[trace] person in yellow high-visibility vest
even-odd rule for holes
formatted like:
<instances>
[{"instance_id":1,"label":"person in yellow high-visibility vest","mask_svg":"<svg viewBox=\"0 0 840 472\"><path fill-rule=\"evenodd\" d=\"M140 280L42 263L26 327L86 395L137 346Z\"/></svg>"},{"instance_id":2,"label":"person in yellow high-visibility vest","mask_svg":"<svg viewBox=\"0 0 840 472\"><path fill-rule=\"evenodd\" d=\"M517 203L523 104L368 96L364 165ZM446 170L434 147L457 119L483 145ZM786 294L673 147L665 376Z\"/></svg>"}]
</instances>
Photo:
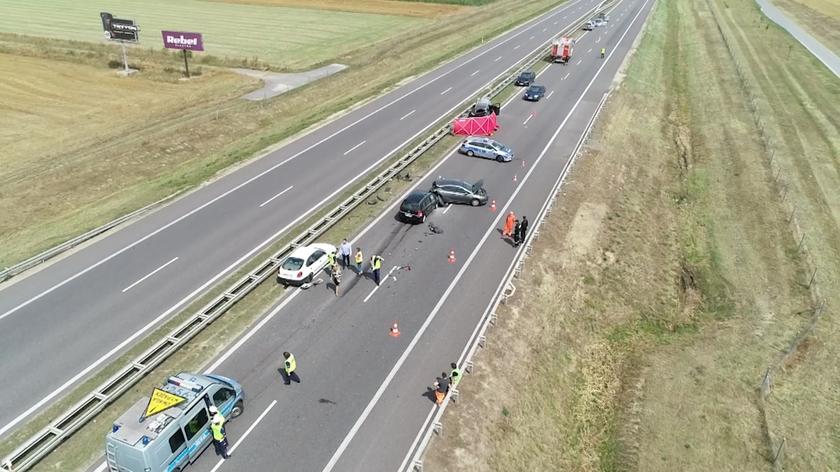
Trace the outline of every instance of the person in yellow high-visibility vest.
<instances>
[{"instance_id":1,"label":"person in yellow high-visibility vest","mask_svg":"<svg viewBox=\"0 0 840 472\"><path fill-rule=\"evenodd\" d=\"M355 256L355 263L357 271L357 274L360 275L363 273L363 264L364 256L361 248L357 248L357 250Z\"/></svg>"},{"instance_id":2,"label":"person in yellow high-visibility vest","mask_svg":"<svg viewBox=\"0 0 840 472\"><path fill-rule=\"evenodd\" d=\"M601 48L600 53L600 57L603 58L605 57L606 50L605 48Z\"/></svg>"},{"instance_id":3,"label":"person in yellow high-visibility vest","mask_svg":"<svg viewBox=\"0 0 840 472\"><path fill-rule=\"evenodd\" d=\"M232 456L228 452L228 443L224 427L225 419L221 414L216 413L211 422L211 429L214 445L217 455L221 456L222 458L227 459Z\"/></svg>"},{"instance_id":4,"label":"person in yellow high-visibility vest","mask_svg":"<svg viewBox=\"0 0 840 472\"><path fill-rule=\"evenodd\" d=\"M370 260L371 268L376 285L379 286L380 284L380 273L383 260L379 255L373 255Z\"/></svg>"},{"instance_id":5,"label":"person in yellow high-visibility vest","mask_svg":"<svg viewBox=\"0 0 840 472\"><path fill-rule=\"evenodd\" d=\"M288 352L283 352L284 360L284 366L280 373L283 374L284 382L287 385L291 385L290 384L293 379L296 383L300 383L300 379L296 372L296 360L294 355Z\"/></svg>"}]
</instances>

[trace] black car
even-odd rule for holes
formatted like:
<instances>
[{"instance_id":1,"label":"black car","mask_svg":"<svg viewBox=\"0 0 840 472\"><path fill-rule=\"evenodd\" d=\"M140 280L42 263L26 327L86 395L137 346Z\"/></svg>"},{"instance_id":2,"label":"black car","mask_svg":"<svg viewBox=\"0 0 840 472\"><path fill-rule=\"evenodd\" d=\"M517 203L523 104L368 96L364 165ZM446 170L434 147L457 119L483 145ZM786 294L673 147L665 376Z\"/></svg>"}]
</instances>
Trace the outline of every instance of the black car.
<instances>
[{"instance_id":1,"label":"black car","mask_svg":"<svg viewBox=\"0 0 840 472\"><path fill-rule=\"evenodd\" d=\"M523 71L517 78L515 84L518 86L529 86L535 80L536 76L535 72L531 71Z\"/></svg>"},{"instance_id":2,"label":"black car","mask_svg":"<svg viewBox=\"0 0 840 472\"><path fill-rule=\"evenodd\" d=\"M545 94L545 90L546 90L544 86L532 84L528 88L525 93L523 97L525 100L534 101L539 101Z\"/></svg>"},{"instance_id":3,"label":"black car","mask_svg":"<svg viewBox=\"0 0 840 472\"><path fill-rule=\"evenodd\" d=\"M439 179L434 181L430 191L438 196L440 202L444 204L454 203L461 204L469 204L473 206L477 206L486 204L488 199L486 191L483 187L483 181L472 183L466 181L454 179Z\"/></svg>"},{"instance_id":4,"label":"black car","mask_svg":"<svg viewBox=\"0 0 840 472\"><path fill-rule=\"evenodd\" d=\"M405 198L400 207L400 211L399 216L403 221L411 223L421 223L425 222L427 217L440 203L439 198L434 193L421 191L416 191L411 193Z\"/></svg>"}]
</instances>

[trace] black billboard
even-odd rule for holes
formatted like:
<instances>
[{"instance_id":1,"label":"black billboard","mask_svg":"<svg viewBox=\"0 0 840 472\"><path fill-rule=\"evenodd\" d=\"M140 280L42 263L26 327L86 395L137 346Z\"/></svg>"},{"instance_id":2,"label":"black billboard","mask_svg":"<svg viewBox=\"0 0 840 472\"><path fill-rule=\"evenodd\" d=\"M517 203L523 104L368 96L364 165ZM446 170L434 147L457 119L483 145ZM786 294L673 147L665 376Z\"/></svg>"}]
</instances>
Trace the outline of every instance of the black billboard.
<instances>
[{"instance_id":1,"label":"black billboard","mask_svg":"<svg viewBox=\"0 0 840 472\"><path fill-rule=\"evenodd\" d=\"M135 42L139 41L139 28L133 20L115 18L109 13L101 11L100 16L102 21L102 25L108 39L119 41Z\"/></svg>"}]
</instances>

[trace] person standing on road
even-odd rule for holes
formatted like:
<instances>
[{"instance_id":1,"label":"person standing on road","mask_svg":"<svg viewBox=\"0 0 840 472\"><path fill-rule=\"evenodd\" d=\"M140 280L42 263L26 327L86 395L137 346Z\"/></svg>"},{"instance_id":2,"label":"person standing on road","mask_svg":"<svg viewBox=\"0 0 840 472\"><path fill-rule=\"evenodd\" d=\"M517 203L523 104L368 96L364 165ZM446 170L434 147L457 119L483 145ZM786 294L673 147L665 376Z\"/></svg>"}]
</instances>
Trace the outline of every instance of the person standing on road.
<instances>
[{"instance_id":1,"label":"person standing on road","mask_svg":"<svg viewBox=\"0 0 840 472\"><path fill-rule=\"evenodd\" d=\"M333 252L329 252L327 255L328 259L327 266L330 267L334 264L336 263L336 253L334 250Z\"/></svg>"},{"instance_id":2,"label":"person standing on road","mask_svg":"<svg viewBox=\"0 0 840 472\"><path fill-rule=\"evenodd\" d=\"M292 379L297 383L300 383L300 379L296 372L296 360L294 355L288 352L283 352L284 360L284 367L281 372L283 375L285 385L290 385Z\"/></svg>"},{"instance_id":3,"label":"person standing on road","mask_svg":"<svg viewBox=\"0 0 840 472\"><path fill-rule=\"evenodd\" d=\"M355 257L355 262L357 273L357 275L361 275L363 272L363 264L364 256L361 248L359 247L356 252Z\"/></svg>"},{"instance_id":4,"label":"person standing on road","mask_svg":"<svg viewBox=\"0 0 840 472\"><path fill-rule=\"evenodd\" d=\"M514 225L516 218L514 212L510 211L506 219L502 234L503 237L508 237L512 236Z\"/></svg>"},{"instance_id":5,"label":"person standing on road","mask_svg":"<svg viewBox=\"0 0 840 472\"><path fill-rule=\"evenodd\" d=\"M224 427L225 419L217 411L211 422L211 429L215 451L217 455L221 456L224 459L229 459L232 455L228 453L228 443ZM213 408L216 408L211 406L211 413Z\"/></svg>"},{"instance_id":6,"label":"person standing on road","mask_svg":"<svg viewBox=\"0 0 840 472\"><path fill-rule=\"evenodd\" d=\"M601 48L600 53L600 57L603 59L605 56L605 52L606 52L605 48Z\"/></svg>"},{"instance_id":7,"label":"person standing on road","mask_svg":"<svg viewBox=\"0 0 840 472\"><path fill-rule=\"evenodd\" d=\"M377 286L379 286L380 282L381 268L383 260L379 255L373 255L370 260L371 269L373 273L374 280Z\"/></svg>"},{"instance_id":8,"label":"person standing on road","mask_svg":"<svg viewBox=\"0 0 840 472\"><path fill-rule=\"evenodd\" d=\"M519 226L519 230L518 241L517 246L525 241L529 224L527 217L523 215L522 219Z\"/></svg>"},{"instance_id":9,"label":"person standing on road","mask_svg":"<svg viewBox=\"0 0 840 472\"><path fill-rule=\"evenodd\" d=\"M441 405L443 401L445 396L448 392L450 387L450 380L445 372L443 372L440 379L436 381L434 385L435 387L435 402L439 405Z\"/></svg>"},{"instance_id":10,"label":"person standing on road","mask_svg":"<svg viewBox=\"0 0 840 472\"><path fill-rule=\"evenodd\" d=\"M332 281L334 285L334 291L336 296L339 296L339 287L341 280L341 271L342 271L341 267L338 263L334 263L330 270L331 270L331 275Z\"/></svg>"},{"instance_id":11,"label":"person standing on road","mask_svg":"<svg viewBox=\"0 0 840 472\"><path fill-rule=\"evenodd\" d=\"M343 267L346 268L350 267L351 259L352 247L350 243L345 238L341 244L339 248L339 255L340 255Z\"/></svg>"},{"instance_id":12,"label":"person standing on road","mask_svg":"<svg viewBox=\"0 0 840 472\"><path fill-rule=\"evenodd\" d=\"M461 379L461 371L457 368L457 363L453 362L450 365L451 368L450 377L453 389L457 387Z\"/></svg>"},{"instance_id":13,"label":"person standing on road","mask_svg":"<svg viewBox=\"0 0 840 472\"><path fill-rule=\"evenodd\" d=\"M513 233L513 237L514 247L519 246L520 242L519 235L520 237L521 224L519 219L518 218L515 222Z\"/></svg>"}]
</instances>

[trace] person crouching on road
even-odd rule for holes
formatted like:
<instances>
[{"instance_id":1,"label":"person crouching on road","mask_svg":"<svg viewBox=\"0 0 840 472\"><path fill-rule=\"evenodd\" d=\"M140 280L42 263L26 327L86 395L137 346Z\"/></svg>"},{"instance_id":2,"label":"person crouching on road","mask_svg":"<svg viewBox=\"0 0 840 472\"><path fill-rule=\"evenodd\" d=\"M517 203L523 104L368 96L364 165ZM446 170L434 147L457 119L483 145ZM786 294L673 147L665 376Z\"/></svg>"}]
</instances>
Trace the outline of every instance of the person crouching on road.
<instances>
[{"instance_id":1,"label":"person crouching on road","mask_svg":"<svg viewBox=\"0 0 840 472\"><path fill-rule=\"evenodd\" d=\"M338 263L334 263L331 268L331 276L334 287L335 296L339 296L339 288L341 280L342 271L341 267Z\"/></svg>"},{"instance_id":2,"label":"person crouching on road","mask_svg":"<svg viewBox=\"0 0 840 472\"><path fill-rule=\"evenodd\" d=\"M211 422L211 428L213 439L214 447L217 455L221 456L224 459L228 459L232 456L228 452L228 443L224 426L225 420L218 412L213 418Z\"/></svg>"}]
</instances>

